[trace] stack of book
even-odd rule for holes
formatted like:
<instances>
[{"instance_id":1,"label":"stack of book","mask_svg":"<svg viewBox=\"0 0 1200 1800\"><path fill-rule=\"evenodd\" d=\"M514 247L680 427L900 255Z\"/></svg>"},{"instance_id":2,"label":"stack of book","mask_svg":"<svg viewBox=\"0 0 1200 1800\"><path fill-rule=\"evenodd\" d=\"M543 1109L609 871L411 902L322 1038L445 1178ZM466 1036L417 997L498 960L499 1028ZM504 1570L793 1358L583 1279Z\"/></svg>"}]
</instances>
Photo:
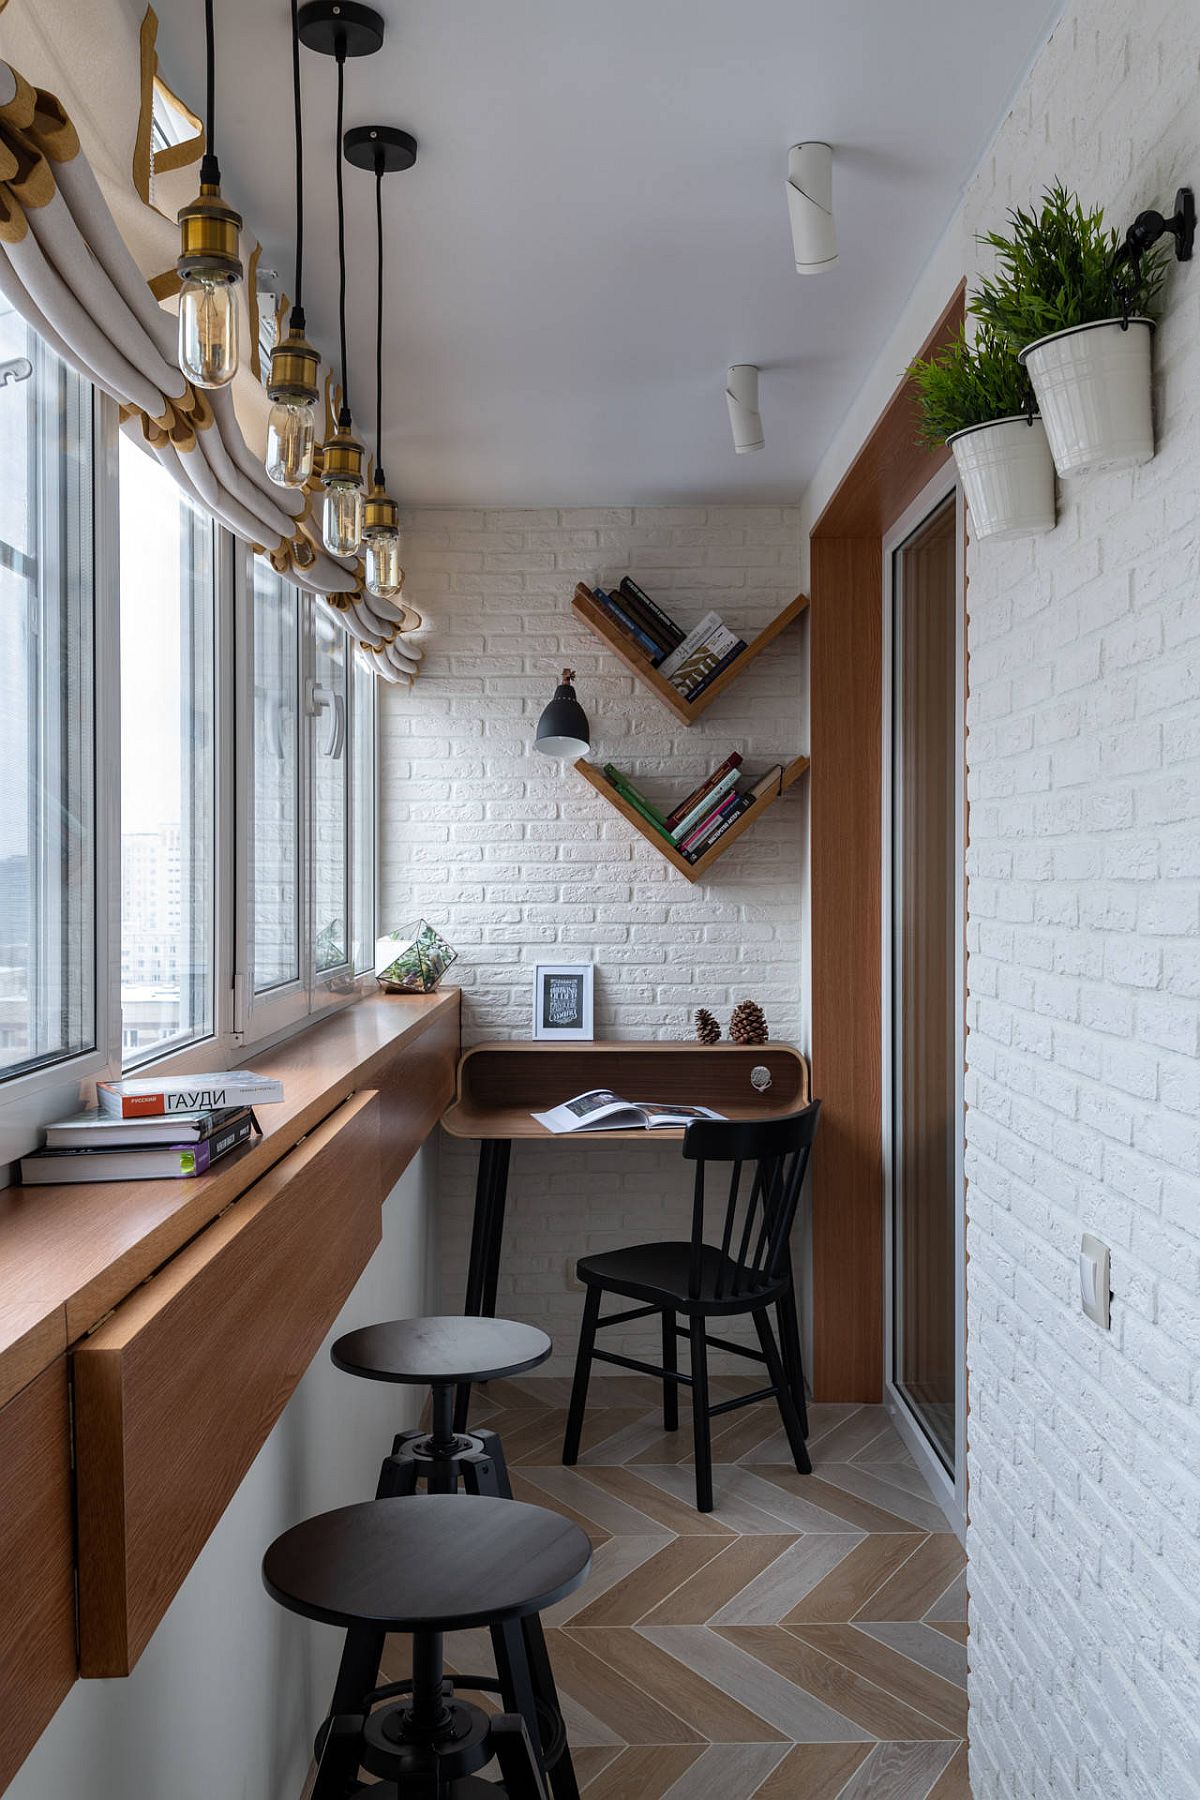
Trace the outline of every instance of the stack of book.
<instances>
[{"instance_id":1,"label":"stack of book","mask_svg":"<svg viewBox=\"0 0 1200 1800\"><path fill-rule=\"evenodd\" d=\"M753 783L743 778L741 753L734 752L670 813L665 814L634 786L632 780L608 763L602 772L620 796L635 810L689 863L696 863L759 798L777 788L782 775L782 765L776 765Z\"/></svg>"},{"instance_id":2,"label":"stack of book","mask_svg":"<svg viewBox=\"0 0 1200 1800\"><path fill-rule=\"evenodd\" d=\"M746 648L746 643L724 624L716 613L710 612L687 634L630 578L626 576L615 591L609 592L597 586L590 591L595 602L620 631L676 689L685 700L694 701Z\"/></svg>"},{"instance_id":3,"label":"stack of book","mask_svg":"<svg viewBox=\"0 0 1200 1800\"><path fill-rule=\"evenodd\" d=\"M249 1071L98 1082L96 1108L47 1126L43 1150L21 1159L21 1180L26 1185L193 1177L205 1173L216 1162L260 1130L252 1107L283 1100L282 1083Z\"/></svg>"}]
</instances>

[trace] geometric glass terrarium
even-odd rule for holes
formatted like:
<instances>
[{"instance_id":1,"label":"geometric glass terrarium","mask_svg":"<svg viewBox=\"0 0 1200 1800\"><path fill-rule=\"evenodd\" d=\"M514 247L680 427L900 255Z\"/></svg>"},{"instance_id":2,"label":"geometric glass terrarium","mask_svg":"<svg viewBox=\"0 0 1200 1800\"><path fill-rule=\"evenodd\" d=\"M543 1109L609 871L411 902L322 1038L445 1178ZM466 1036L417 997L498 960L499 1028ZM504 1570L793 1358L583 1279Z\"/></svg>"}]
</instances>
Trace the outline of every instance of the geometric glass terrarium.
<instances>
[{"instance_id":1,"label":"geometric glass terrarium","mask_svg":"<svg viewBox=\"0 0 1200 1800\"><path fill-rule=\"evenodd\" d=\"M422 919L415 933L395 932L377 940L375 965L377 981L385 992L429 993L435 990L443 974L457 958L457 953L426 921Z\"/></svg>"}]
</instances>

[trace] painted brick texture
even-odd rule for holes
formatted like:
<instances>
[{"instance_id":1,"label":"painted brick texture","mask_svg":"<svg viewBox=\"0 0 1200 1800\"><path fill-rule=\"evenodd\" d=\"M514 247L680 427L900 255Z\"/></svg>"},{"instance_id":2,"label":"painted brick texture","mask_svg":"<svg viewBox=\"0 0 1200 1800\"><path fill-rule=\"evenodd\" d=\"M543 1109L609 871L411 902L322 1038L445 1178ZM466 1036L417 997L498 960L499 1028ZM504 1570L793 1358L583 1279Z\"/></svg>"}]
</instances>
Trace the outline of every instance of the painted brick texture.
<instances>
[{"instance_id":1,"label":"painted brick texture","mask_svg":"<svg viewBox=\"0 0 1200 1800\"><path fill-rule=\"evenodd\" d=\"M690 886L574 771L533 752L534 727L566 664L573 668L593 733L593 760L616 762L651 793L681 796L734 748L758 771L807 749L804 626L792 627L690 730L673 720L569 610L578 579L614 582L629 572L686 628L711 608L749 637L791 601L799 587L799 518L792 508L694 507L612 508L421 510L404 518L407 597L436 625L418 684L384 693L382 709L381 930L427 916L461 951L452 975L464 989L464 1042L531 1035L533 966L539 961L595 962L595 1036L621 1039L691 1037L691 1009L705 1003L724 1021L739 998L758 998L778 1040L800 1041L806 783L799 784L732 848L709 880ZM584 1152L521 1145L514 1150L501 1308L552 1331L557 1368L568 1367L577 1334L582 1296L568 1286L568 1271L578 1254L687 1230L687 1183L677 1151L638 1145ZM442 1140L440 1190L445 1302L460 1303L475 1163L473 1149ZM644 1335L612 1333L612 1346L643 1353L652 1346Z\"/></svg>"},{"instance_id":2,"label":"painted brick texture","mask_svg":"<svg viewBox=\"0 0 1200 1800\"><path fill-rule=\"evenodd\" d=\"M1194 1800L1200 1793L1200 555L1196 500L1200 447L1200 272L1174 273L1155 349L1158 457L1143 469L1064 483L1057 531L1033 542L970 553L970 818L968 1168L972 1785L976 1800L1085 1794L1098 1800ZM1169 206L1177 184L1200 177L1200 7L1149 0L1135 9L1107 0L1068 7L965 199L963 245L968 270L982 257L971 237L1060 176L1122 227L1145 205ZM1076 1257L1085 1228L1112 1245L1113 1329L1104 1334L1080 1313Z\"/></svg>"}]
</instances>

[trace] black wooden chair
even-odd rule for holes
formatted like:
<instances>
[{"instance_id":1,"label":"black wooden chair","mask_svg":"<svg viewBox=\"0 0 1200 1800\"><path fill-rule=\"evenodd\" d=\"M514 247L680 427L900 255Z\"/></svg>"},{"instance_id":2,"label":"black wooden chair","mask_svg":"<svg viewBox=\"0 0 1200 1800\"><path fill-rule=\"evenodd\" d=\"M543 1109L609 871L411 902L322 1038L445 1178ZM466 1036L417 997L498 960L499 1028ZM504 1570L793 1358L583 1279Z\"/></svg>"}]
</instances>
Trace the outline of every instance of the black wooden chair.
<instances>
[{"instance_id":1,"label":"black wooden chair","mask_svg":"<svg viewBox=\"0 0 1200 1800\"><path fill-rule=\"evenodd\" d=\"M700 1512L713 1511L711 1418L774 1396L798 1472L812 1473L806 1446L807 1425L803 1370L789 1242L821 1106L817 1101L797 1114L759 1122L695 1121L684 1132L683 1157L696 1163L691 1238L686 1241L652 1243L586 1257L576 1267L587 1292L562 1459L572 1466L578 1459L592 1361L599 1361L662 1379L664 1430L678 1430L678 1386L692 1388L697 1505ZM769 1386L715 1405L709 1403L708 1352L710 1345L765 1364ZM597 1330L657 1314L662 1317L662 1367L595 1348ZM717 1245L706 1238L705 1171L708 1163L732 1164ZM750 1314L761 1347L757 1350L709 1334L710 1321ZM601 1301L606 1292L644 1303L600 1319ZM690 1375L678 1371L677 1338L690 1340ZM769 1313L774 1307L780 1342L776 1341Z\"/></svg>"}]
</instances>

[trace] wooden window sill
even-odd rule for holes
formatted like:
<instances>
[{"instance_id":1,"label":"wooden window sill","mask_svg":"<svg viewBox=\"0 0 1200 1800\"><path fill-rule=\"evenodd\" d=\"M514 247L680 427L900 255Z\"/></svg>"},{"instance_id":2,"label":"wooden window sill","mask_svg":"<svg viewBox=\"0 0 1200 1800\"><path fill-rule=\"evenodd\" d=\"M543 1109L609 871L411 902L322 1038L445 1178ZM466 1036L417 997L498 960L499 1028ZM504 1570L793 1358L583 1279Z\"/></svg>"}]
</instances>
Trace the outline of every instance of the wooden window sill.
<instances>
[{"instance_id":1,"label":"wooden window sill","mask_svg":"<svg viewBox=\"0 0 1200 1800\"><path fill-rule=\"evenodd\" d=\"M387 1090L387 1069L430 1032L447 1041L451 1083L459 1036L459 989L447 988L429 996L370 996L268 1051L246 1059L246 1065L284 1082L284 1102L262 1108L258 1118L265 1134L228 1155L211 1174L189 1180L10 1188L0 1193L0 1404L20 1390L248 1189L351 1094L364 1086Z\"/></svg>"}]
</instances>

